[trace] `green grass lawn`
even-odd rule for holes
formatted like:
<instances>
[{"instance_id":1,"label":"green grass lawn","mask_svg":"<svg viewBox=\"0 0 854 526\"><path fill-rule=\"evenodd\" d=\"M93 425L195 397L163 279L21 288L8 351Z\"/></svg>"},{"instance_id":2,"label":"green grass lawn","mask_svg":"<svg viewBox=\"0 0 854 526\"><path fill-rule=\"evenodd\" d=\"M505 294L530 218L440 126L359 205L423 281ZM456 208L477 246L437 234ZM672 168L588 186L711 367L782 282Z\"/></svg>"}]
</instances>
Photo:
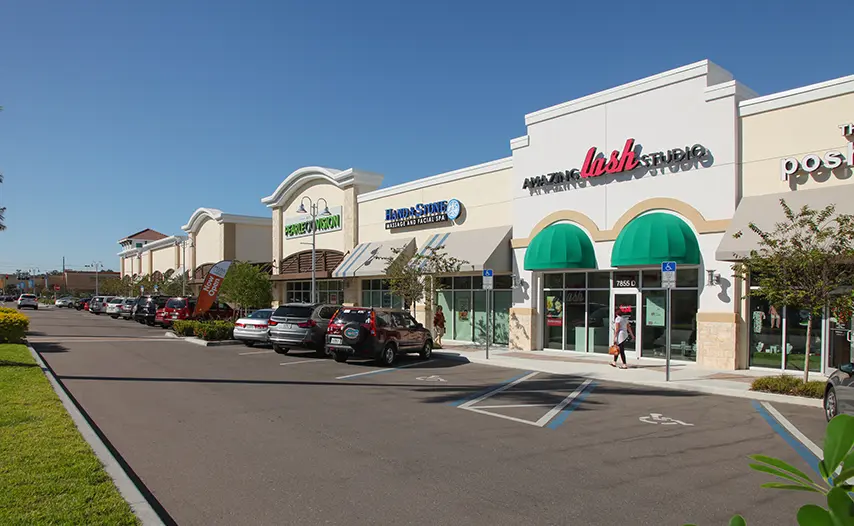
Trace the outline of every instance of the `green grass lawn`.
<instances>
[{"instance_id":1,"label":"green grass lawn","mask_svg":"<svg viewBox=\"0 0 854 526\"><path fill-rule=\"evenodd\" d=\"M49 382L24 345L0 344L0 525L17 525L65 524L72 525L126 525L139 523L90 448L81 436Z\"/></svg>"}]
</instances>

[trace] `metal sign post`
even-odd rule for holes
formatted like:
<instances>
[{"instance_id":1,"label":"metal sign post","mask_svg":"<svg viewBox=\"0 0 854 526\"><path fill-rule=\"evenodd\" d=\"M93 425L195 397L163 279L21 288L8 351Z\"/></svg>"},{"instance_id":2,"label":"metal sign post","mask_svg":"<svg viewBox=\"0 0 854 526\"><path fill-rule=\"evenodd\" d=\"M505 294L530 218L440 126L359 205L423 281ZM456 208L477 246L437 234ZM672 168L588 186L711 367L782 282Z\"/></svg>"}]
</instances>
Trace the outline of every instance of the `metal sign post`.
<instances>
[{"instance_id":1,"label":"metal sign post","mask_svg":"<svg viewBox=\"0 0 854 526\"><path fill-rule=\"evenodd\" d=\"M666 381L670 381L671 344L671 290L676 286L676 272L677 266L676 262L668 261L670 262L662 262L661 266L662 286L666 289L665 322L666 336L665 340L666 376Z\"/></svg>"},{"instance_id":2,"label":"metal sign post","mask_svg":"<svg viewBox=\"0 0 854 526\"><path fill-rule=\"evenodd\" d=\"M490 324L491 316L490 305L491 303L490 298L493 288L493 269L483 269L482 274L482 279L483 283L482 287L485 292L486 298L486 344L485 348L486 352L486 359L489 359L490 329Z\"/></svg>"}]
</instances>

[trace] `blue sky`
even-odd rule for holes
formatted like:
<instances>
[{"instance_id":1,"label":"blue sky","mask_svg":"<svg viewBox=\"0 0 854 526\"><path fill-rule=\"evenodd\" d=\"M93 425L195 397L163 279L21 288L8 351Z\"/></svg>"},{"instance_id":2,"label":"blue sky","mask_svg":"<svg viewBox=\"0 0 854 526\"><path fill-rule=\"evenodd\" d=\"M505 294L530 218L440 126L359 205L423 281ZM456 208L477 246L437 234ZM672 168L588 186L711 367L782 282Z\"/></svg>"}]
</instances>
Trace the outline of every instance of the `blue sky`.
<instances>
[{"instance_id":1,"label":"blue sky","mask_svg":"<svg viewBox=\"0 0 854 526\"><path fill-rule=\"evenodd\" d=\"M0 187L0 205L7 206L7 231L0 233L0 272L37 267L43 271L60 267L62 255L73 269L96 260L116 268L119 238L146 227L174 235L197 207L208 206L239 214L268 215L259 198L270 194L284 177L300 166L356 167L385 174L386 186L510 155L509 139L525 134L523 114L705 58L715 61L761 95L852 74L851 27L854 5L850 0L754 2L584 2L433 1L429 2L353 1L174 1L118 2L114 1L5 1L0 38L0 167L7 181Z\"/></svg>"}]
</instances>

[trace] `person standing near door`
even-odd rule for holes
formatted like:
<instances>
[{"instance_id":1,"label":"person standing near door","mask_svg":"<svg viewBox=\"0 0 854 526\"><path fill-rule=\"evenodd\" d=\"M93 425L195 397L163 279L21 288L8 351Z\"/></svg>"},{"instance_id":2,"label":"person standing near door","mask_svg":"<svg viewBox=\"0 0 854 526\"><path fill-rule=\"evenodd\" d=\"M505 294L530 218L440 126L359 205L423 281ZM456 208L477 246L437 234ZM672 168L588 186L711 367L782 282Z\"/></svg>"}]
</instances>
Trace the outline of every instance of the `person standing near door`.
<instances>
[{"instance_id":1,"label":"person standing near door","mask_svg":"<svg viewBox=\"0 0 854 526\"><path fill-rule=\"evenodd\" d=\"M614 360L609 364L613 367L617 367L617 358L620 357L622 361L621 369L628 369L625 354L625 342L630 337L634 339L633 329L629 323L629 316L622 313L619 306L615 309L614 328L614 345L619 348L619 353L614 355Z\"/></svg>"},{"instance_id":2,"label":"person standing near door","mask_svg":"<svg viewBox=\"0 0 854 526\"><path fill-rule=\"evenodd\" d=\"M441 305L439 305L434 316L433 322L434 330L434 341L435 347L440 348L442 347L442 338L445 332L445 318L443 313L443 309Z\"/></svg>"}]
</instances>

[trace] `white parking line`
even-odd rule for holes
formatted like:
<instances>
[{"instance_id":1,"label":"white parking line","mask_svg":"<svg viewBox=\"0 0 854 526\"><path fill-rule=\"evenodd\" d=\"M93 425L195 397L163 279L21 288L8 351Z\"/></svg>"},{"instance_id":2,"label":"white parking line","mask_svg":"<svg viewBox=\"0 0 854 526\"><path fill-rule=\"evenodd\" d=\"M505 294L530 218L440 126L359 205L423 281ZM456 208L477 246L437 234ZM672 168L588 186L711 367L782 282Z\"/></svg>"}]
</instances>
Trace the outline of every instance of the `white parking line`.
<instances>
[{"instance_id":1,"label":"white parking line","mask_svg":"<svg viewBox=\"0 0 854 526\"><path fill-rule=\"evenodd\" d=\"M319 360L315 359L317 360L305 360L290 362L286 362L280 363L280 366L284 366L291 365L307 363L322 363L325 361L323 360Z\"/></svg>"},{"instance_id":2,"label":"white parking line","mask_svg":"<svg viewBox=\"0 0 854 526\"><path fill-rule=\"evenodd\" d=\"M273 353L275 351L271 350L266 350L262 351L257 351L249 352L239 353L240 356L252 355L261 354Z\"/></svg>"},{"instance_id":3,"label":"white parking line","mask_svg":"<svg viewBox=\"0 0 854 526\"><path fill-rule=\"evenodd\" d=\"M476 408L478 409L484 409L507 408L532 407L552 407L555 405L551 403L546 403L542 404L513 404L491 405L481 405Z\"/></svg>"},{"instance_id":4,"label":"white parking line","mask_svg":"<svg viewBox=\"0 0 854 526\"><path fill-rule=\"evenodd\" d=\"M763 407L788 431L815 455L818 459L822 459L824 455L823 450L819 447L801 432L787 419L768 402L760 402Z\"/></svg>"},{"instance_id":5,"label":"white parking line","mask_svg":"<svg viewBox=\"0 0 854 526\"><path fill-rule=\"evenodd\" d=\"M561 411L574 399L593 381L591 379L587 379L580 385L559 404L552 409L537 421L535 425L543 426L548 423L551 419Z\"/></svg>"},{"instance_id":6,"label":"white parking line","mask_svg":"<svg viewBox=\"0 0 854 526\"><path fill-rule=\"evenodd\" d=\"M404 368L427 364L432 362L436 360L427 360L404 365L399 367L382 369L368 371L344 376L338 377L335 379L340 380L348 379L367 375L376 374L384 372L388 372Z\"/></svg>"},{"instance_id":7,"label":"white parking line","mask_svg":"<svg viewBox=\"0 0 854 526\"><path fill-rule=\"evenodd\" d=\"M459 406L462 409L468 409L475 404L512 387L539 374L539 372L533 372L512 382L503 385Z\"/></svg>"}]
</instances>

